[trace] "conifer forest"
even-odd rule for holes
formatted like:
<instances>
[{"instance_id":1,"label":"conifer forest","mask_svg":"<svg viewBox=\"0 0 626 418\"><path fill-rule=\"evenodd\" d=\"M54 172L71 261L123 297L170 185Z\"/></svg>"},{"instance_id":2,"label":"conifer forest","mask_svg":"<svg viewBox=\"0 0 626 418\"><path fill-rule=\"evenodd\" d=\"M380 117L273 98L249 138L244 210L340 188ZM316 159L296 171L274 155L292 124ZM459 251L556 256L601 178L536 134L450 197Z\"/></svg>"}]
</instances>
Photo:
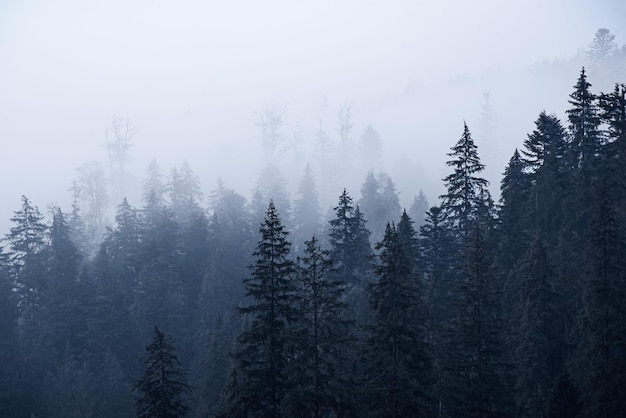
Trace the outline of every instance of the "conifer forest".
<instances>
[{"instance_id":1,"label":"conifer forest","mask_svg":"<svg viewBox=\"0 0 626 418\"><path fill-rule=\"evenodd\" d=\"M617 46L610 30L600 28L585 54L586 61L569 75L570 92L559 99L566 110L562 115L537 108L531 131L506 133L518 139L505 166L497 168L499 185L488 182L475 131L486 131L460 119L447 122L459 129L456 136L436 139L447 143L445 174L438 179L443 194L427 197L417 177L400 191L379 160L383 138L371 124L355 136L351 105L338 107L335 130L318 128L318 146L334 140L333 157L302 158L297 176L284 170L286 156L281 147L285 108L268 107L256 114L264 163L252 190L237 190L219 177L205 185L189 163L164 168L154 159L139 178L132 178L126 166L134 151L132 121L115 117L107 131L105 147L111 166L94 162L81 165L68 189L69 205L37 201L25 194L16 202L0 247L0 417L220 417L309 417L452 417L624 417L626 412L626 50ZM353 164L361 168L359 186L342 182L343 171ZM598 90L590 80L611 78Z\"/></svg>"}]
</instances>

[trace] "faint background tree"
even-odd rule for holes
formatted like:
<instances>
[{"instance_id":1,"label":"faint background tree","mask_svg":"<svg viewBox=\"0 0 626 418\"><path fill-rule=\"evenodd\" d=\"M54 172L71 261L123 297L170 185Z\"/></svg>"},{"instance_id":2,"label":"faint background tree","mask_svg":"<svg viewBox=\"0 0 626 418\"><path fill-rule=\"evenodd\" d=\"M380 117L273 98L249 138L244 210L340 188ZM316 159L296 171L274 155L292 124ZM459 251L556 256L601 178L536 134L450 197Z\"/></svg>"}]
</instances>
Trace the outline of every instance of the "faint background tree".
<instances>
[{"instance_id":1,"label":"faint background tree","mask_svg":"<svg viewBox=\"0 0 626 418\"><path fill-rule=\"evenodd\" d=\"M110 165L111 175L112 196L116 205L125 197L128 192L129 175L127 171L127 166L130 156L130 151L133 146L132 139L136 131L131 125L129 120L116 116L112 118L111 125L105 130L105 143L104 145L108 155Z\"/></svg>"},{"instance_id":2,"label":"faint background tree","mask_svg":"<svg viewBox=\"0 0 626 418\"><path fill-rule=\"evenodd\" d=\"M262 146L266 157L266 162L269 164L273 163L278 155L279 147L285 139L282 133L282 129L285 123L285 115L286 111L283 105L271 105L264 108L261 112L257 113L257 125L261 131L260 137Z\"/></svg>"}]
</instances>

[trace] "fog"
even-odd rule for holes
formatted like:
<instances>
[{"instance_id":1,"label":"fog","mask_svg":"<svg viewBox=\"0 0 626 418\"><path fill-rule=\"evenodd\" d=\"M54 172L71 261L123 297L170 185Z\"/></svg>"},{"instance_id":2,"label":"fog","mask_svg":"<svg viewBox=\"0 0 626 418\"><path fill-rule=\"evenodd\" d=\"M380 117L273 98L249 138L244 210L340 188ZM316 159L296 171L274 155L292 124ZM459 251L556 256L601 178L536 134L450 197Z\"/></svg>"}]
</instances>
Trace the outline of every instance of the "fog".
<instances>
[{"instance_id":1,"label":"fog","mask_svg":"<svg viewBox=\"0 0 626 418\"><path fill-rule=\"evenodd\" d=\"M338 145L337 111L346 104L351 108L354 127L349 138L353 145L369 123L378 131L383 142L381 169L393 177L405 206L422 187L432 204L442 191L441 179L447 174L446 153L461 135L464 119L472 131L496 195L501 173L514 148L520 146L541 109L562 116L572 87L585 60L584 52L599 27L609 28L620 45L626 42L626 6L618 0L437 1L317 1L313 2L267 1L200 2L128 1L89 2L9 1L0 2L0 138L2 142L0 232L7 232L12 211L19 209L21 194L43 209L55 201L67 210L71 199L69 189L80 165L96 160L106 165L105 134L114 117L128 119L134 131L129 169L138 185L153 157L165 173L186 160L201 179L205 195L215 187L218 178L248 197L266 160L260 142L259 113L272 106L285 109L285 123L280 131L287 143L297 129L306 153L297 167L289 149L281 149L277 161L293 191L307 161L313 165L315 135L321 126ZM333 178L331 186L335 197L345 186L356 195L365 174L362 169L351 176ZM487 91L494 114L492 132L485 132L480 116Z\"/></svg>"}]
</instances>

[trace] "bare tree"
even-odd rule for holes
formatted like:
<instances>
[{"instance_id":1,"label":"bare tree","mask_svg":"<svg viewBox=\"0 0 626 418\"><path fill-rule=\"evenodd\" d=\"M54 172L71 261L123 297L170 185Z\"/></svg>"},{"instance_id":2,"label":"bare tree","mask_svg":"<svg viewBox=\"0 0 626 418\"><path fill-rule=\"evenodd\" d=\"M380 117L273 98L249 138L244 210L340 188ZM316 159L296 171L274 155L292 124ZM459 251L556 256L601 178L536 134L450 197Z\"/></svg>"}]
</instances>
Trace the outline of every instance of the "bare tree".
<instances>
[{"instance_id":1,"label":"bare tree","mask_svg":"<svg viewBox=\"0 0 626 418\"><path fill-rule=\"evenodd\" d=\"M91 254L99 243L105 231L106 223L106 212L109 201L106 188L106 178L104 169L100 163L95 161L81 165L77 170L78 174L77 183L77 196L85 208L85 232L88 243L86 244L88 252Z\"/></svg>"},{"instance_id":2,"label":"bare tree","mask_svg":"<svg viewBox=\"0 0 626 418\"><path fill-rule=\"evenodd\" d=\"M296 169L300 169L303 163L304 157L303 137L302 118L299 118L296 122L289 145L293 153L295 164Z\"/></svg>"},{"instance_id":3,"label":"bare tree","mask_svg":"<svg viewBox=\"0 0 626 418\"><path fill-rule=\"evenodd\" d=\"M342 149L342 156L345 164L347 154L347 150L349 145L350 135L354 127L352 119L352 110L350 105L347 102L338 108L338 125L337 132L339 132Z\"/></svg>"},{"instance_id":4,"label":"bare tree","mask_svg":"<svg viewBox=\"0 0 626 418\"><path fill-rule=\"evenodd\" d=\"M268 163L273 163L278 153L279 146L284 140L281 130L285 122L285 111L284 106L274 105L270 105L257 114L258 118L257 125L261 130L261 141Z\"/></svg>"},{"instance_id":5,"label":"bare tree","mask_svg":"<svg viewBox=\"0 0 626 418\"><path fill-rule=\"evenodd\" d=\"M110 127L105 132L105 146L109 159L111 174L111 179L112 189L116 203L126 196L127 188L127 177L126 166L129 159L130 150L133 146L132 139L136 131L131 125L129 119L125 119L115 116L112 120Z\"/></svg>"}]
</instances>

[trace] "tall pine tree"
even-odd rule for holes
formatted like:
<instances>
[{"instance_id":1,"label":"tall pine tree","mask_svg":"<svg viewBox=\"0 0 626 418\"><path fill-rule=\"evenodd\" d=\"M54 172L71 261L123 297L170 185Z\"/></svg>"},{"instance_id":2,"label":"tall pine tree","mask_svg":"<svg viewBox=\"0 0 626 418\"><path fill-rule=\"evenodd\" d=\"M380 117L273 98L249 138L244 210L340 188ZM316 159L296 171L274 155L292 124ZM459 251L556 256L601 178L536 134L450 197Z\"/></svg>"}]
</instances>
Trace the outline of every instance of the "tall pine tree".
<instances>
[{"instance_id":1,"label":"tall pine tree","mask_svg":"<svg viewBox=\"0 0 626 418\"><path fill-rule=\"evenodd\" d=\"M365 369L367 416L402 417L432 416L433 410L430 394L431 380L431 364L427 342L428 338L425 311L422 305L422 291L413 258L414 252L409 239L411 234L402 236L394 224L387 226L384 238L375 248L380 251L374 271L379 279L368 286L369 302L375 316L366 343L365 354L367 362Z\"/></svg>"},{"instance_id":2,"label":"tall pine tree","mask_svg":"<svg viewBox=\"0 0 626 418\"><path fill-rule=\"evenodd\" d=\"M286 371L289 361L288 349L292 338L290 325L297 321L298 310L296 305L297 289L294 273L294 263L290 258L290 244L287 238L287 234L273 202L270 200L265 219L260 228L261 238L253 255L256 259L253 268L251 277L244 279L246 294L251 303L240 310L248 316L248 325L238 338L240 349L235 353L237 385L230 385L237 390L238 397L231 397L231 401L223 411L227 416L249 416L282 417L281 406L290 387Z\"/></svg>"}]
</instances>

